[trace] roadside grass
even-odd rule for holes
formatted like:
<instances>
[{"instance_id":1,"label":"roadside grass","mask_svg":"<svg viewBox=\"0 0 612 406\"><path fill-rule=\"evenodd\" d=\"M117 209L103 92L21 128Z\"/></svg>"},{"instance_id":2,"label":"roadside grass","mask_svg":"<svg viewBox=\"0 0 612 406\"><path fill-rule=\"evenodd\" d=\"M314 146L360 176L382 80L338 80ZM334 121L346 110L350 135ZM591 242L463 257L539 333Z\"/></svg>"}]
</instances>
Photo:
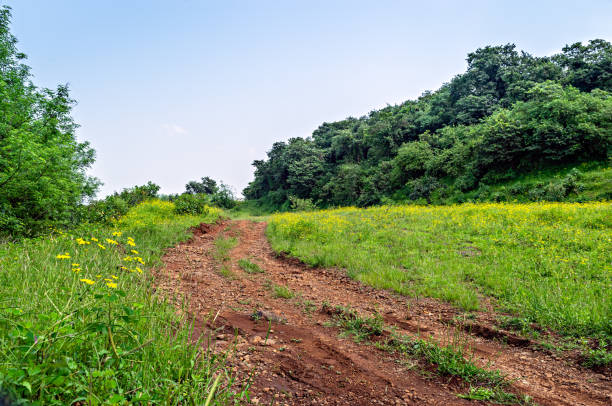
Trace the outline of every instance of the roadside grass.
<instances>
[{"instance_id":1,"label":"roadside grass","mask_svg":"<svg viewBox=\"0 0 612 406\"><path fill-rule=\"evenodd\" d=\"M6 393L15 404L52 405L79 404L97 405L122 404L232 404L248 397L247 386L240 387L226 366L226 353L214 353L194 337L192 326L183 309L177 309L153 292L151 269L161 265L161 257L165 249L189 238L189 228L202 222L213 223L222 213L212 207L205 216L181 216L174 214L172 203L153 200L135 207L112 227L85 224L69 233L58 231L46 236L0 245L0 392Z\"/></svg>"},{"instance_id":2,"label":"roadside grass","mask_svg":"<svg viewBox=\"0 0 612 406\"><path fill-rule=\"evenodd\" d=\"M265 272L259 265L253 262L246 258L245 258L238 260L238 264L241 269L250 274L254 274L263 273Z\"/></svg>"},{"instance_id":3,"label":"roadside grass","mask_svg":"<svg viewBox=\"0 0 612 406\"><path fill-rule=\"evenodd\" d=\"M346 268L350 276L375 287L394 290L404 295L436 297L450 302L468 311L481 309L482 294L495 298L500 310L574 337L596 337L608 340L612 335L612 204L608 202L593 203L469 204L454 206L384 206L365 209L347 208L314 212L277 214L271 217L267 233L274 250L292 255L313 266L338 266Z\"/></svg>"}]
</instances>

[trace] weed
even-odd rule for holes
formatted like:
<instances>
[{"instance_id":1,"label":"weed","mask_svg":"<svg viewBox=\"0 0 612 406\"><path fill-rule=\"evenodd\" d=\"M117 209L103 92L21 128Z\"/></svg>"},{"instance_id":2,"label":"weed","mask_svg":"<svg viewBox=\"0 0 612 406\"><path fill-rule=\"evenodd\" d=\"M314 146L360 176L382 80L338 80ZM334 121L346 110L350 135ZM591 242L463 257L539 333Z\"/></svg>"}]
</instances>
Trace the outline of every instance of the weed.
<instances>
[{"instance_id":1,"label":"weed","mask_svg":"<svg viewBox=\"0 0 612 406\"><path fill-rule=\"evenodd\" d=\"M374 336L379 336L382 334L384 327L384 322L381 315L377 314L372 317L361 317L355 310L345 307L337 306L334 311L333 324L334 325L342 329L346 335L352 335L357 342L368 340Z\"/></svg>"},{"instance_id":2,"label":"weed","mask_svg":"<svg viewBox=\"0 0 612 406\"><path fill-rule=\"evenodd\" d=\"M235 273L228 267L225 265L223 265L218 272L219 272L220 275L228 279L236 279L237 277Z\"/></svg>"},{"instance_id":3,"label":"weed","mask_svg":"<svg viewBox=\"0 0 612 406\"><path fill-rule=\"evenodd\" d=\"M590 348L582 352L584 358L582 363L585 367L592 368L604 367L612 364L612 353L606 347L605 342L603 339L600 343L599 347L594 349Z\"/></svg>"},{"instance_id":4,"label":"weed","mask_svg":"<svg viewBox=\"0 0 612 406\"><path fill-rule=\"evenodd\" d=\"M215 245L215 252L212 254L215 260L222 263L230 260L230 251L237 245L238 241L236 237L228 237L221 235L217 237L214 243Z\"/></svg>"},{"instance_id":5,"label":"weed","mask_svg":"<svg viewBox=\"0 0 612 406\"><path fill-rule=\"evenodd\" d=\"M265 272L258 264L254 263L249 260L245 258L238 260L238 265L239 265L241 269L250 274L264 273Z\"/></svg>"},{"instance_id":6,"label":"weed","mask_svg":"<svg viewBox=\"0 0 612 406\"><path fill-rule=\"evenodd\" d=\"M275 285L273 289L274 291L274 297L277 298L292 299L295 295L295 293L291 291L288 287L279 285Z\"/></svg>"}]
</instances>

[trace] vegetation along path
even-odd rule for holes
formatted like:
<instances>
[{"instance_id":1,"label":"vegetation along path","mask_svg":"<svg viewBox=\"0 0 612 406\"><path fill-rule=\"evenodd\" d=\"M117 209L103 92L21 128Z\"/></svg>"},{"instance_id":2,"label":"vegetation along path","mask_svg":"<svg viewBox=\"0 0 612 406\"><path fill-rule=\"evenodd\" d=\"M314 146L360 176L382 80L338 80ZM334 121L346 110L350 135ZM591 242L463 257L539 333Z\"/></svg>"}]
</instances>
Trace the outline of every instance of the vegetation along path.
<instances>
[{"instance_id":1,"label":"vegetation along path","mask_svg":"<svg viewBox=\"0 0 612 406\"><path fill-rule=\"evenodd\" d=\"M458 321L460 313L456 308L434 299L414 299L366 286L347 277L343 270L308 267L297 261L280 256L272 251L265 236L266 222L228 221L197 228L191 240L169 250L164 257L165 268L158 271L157 286L175 299L186 296L199 333L208 334L218 350L229 350L231 364L238 377L245 379L252 377L251 402L255 404L307 405L434 404L487 404L487 400L510 403L552 405L611 405L612 382L609 371L597 372L584 368L564 357L535 348L529 340L492 327L490 314L477 313L470 323Z\"/></svg>"}]
</instances>

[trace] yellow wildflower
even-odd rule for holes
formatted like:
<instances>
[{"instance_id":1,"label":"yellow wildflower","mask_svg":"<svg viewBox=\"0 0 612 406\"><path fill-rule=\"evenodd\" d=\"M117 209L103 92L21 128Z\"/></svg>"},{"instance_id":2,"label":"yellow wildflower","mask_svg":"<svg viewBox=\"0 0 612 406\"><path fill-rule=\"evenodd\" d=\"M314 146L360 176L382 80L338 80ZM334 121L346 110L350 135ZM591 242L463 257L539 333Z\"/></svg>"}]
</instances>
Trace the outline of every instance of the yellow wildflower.
<instances>
[{"instance_id":1,"label":"yellow wildflower","mask_svg":"<svg viewBox=\"0 0 612 406\"><path fill-rule=\"evenodd\" d=\"M92 240L90 241L98 242L99 240L97 238L93 237L89 238Z\"/></svg>"},{"instance_id":2,"label":"yellow wildflower","mask_svg":"<svg viewBox=\"0 0 612 406\"><path fill-rule=\"evenodd\" d=\"M143 272L139 267L136 267L135 270L140 273L144 273Z\"/></svg>"},{"instance_id":3,"label":"yellow wildflower","mask_svg":"<svg viewBox=\"0 0 612 406\"><path fill-rule=\"evenodd\" d=\"M131 254L132 253L136 255L138 255L138 251L134 250L131 250Z\"/></svg>"},{"instance_id":4,"label":"yellow wildflower","mask_svg":"<svg viewBox=\"0 0 612 406\"><path fill-rule=\"evenodd\" d=\"M107 248L101 244L97 243L99 244L97 244L100 248L105 250Z\"/></svg>"},{"instance_id":5,"label":"yellow wildflower","mask_svg":"<svg viewBox=\"0 0 612 406\"><path fill-rule=\"evenodd\" d=\"M112 245L118 245L118 242L114 240L110 239L109 240L107 237L106 242Z\"/></svg>"},{"instance_id":6,"label":"yellow wildflower","mask_svg":"<svg viewBox=\"0 0 612 406\"><path fill-rule=\"evenodd\" d=\"M86 283L87 285L91 285L95 283L95 281L88 279L80 279L80 281Z\"/></svg>"},{"instance_id":7,"label":"yellow wildflower","mask_svg":"<svg viewBox=\"0 0 612 406\"><path fill-rule=\"evenodd\" d=\"M120 237L122 234L122 232L121 232L115 231L117 232L113 232L112 235L115 236Z\"/></svg>"},{"instance_id":8,"label":"yellow wildflower","mask_svg":"<svg viewBox=\"0 0 612 406\"><path fill-rule=\"evenodd\" d=\"M106 283L107 286L111 288L115 289L117 288L117 284L112 282L110 282Z\"/></svg>"},{"instance_id":9,"label":"yellow wildflower","mask_svg":"<svg viewBox=\"0 0 612 406\"><path fill-rule=\"evenodd\" d=\"M59 254L55 257L58 259L70 259L70 256L68 252L64 253L66 254Z\"/></svg>"},{"instance_id":10,"label":"yellow wildflower","mask_svg":"<svg viewBox=\"0 0 612 406\"><path fill-rule=\"evenodd\" d=\"M114 275L112 275L110 276L114 279L118 279L118 277Z\"/></svg>"}]
</instances>

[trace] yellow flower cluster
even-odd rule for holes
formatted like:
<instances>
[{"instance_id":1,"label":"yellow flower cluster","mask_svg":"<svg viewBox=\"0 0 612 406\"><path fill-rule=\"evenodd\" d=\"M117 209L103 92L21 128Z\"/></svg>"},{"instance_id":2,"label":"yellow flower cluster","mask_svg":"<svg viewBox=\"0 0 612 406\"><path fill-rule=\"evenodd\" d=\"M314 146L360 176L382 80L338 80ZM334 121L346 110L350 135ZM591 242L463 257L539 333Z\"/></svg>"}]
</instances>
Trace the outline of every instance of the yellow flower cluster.
<instances>
[{"instance_id":1,"label":"yellow flower cluster","mask_svg":"<svg viewBox=\"0 0 612 406\"><path fill-rule=\"evenodd\" d=\"M80 246L87 246L94 242L101 250L107 250L106 246L99 242L100 240L94 236L87 239L79 237L73 240ZM103 282L106 287L117 290L119 277L115 275L111 275L107 278L104 278ZM136 262L144 265L145 263L142 257L138 256L138 251L134 249L129 250L133 256L124 257L123 260L129 262ZM138 267L131 269L124 265L120 265L120 269L132 273L143 273L142 269ZM71 265L71 269L76 275L82 272L81 264L74 262ZM79 281L88 286L96 284L94 279L84 277L79 279ZM111 246L118 246L122 244L118 240L109 238L104 238L104 241ZM135 248L136 244L133 237L127 237L124 243L128 246ZM70 259L71 257L70 252L64 252L66 253L56 255L56 259ZM123 233L120 231L116 231L112 233L113 237L117 238L121 237ZM102 274L97 274L94 278L102 279ZM78 256L78 252L74 254Z\"/></svg>"}]
</instances>

